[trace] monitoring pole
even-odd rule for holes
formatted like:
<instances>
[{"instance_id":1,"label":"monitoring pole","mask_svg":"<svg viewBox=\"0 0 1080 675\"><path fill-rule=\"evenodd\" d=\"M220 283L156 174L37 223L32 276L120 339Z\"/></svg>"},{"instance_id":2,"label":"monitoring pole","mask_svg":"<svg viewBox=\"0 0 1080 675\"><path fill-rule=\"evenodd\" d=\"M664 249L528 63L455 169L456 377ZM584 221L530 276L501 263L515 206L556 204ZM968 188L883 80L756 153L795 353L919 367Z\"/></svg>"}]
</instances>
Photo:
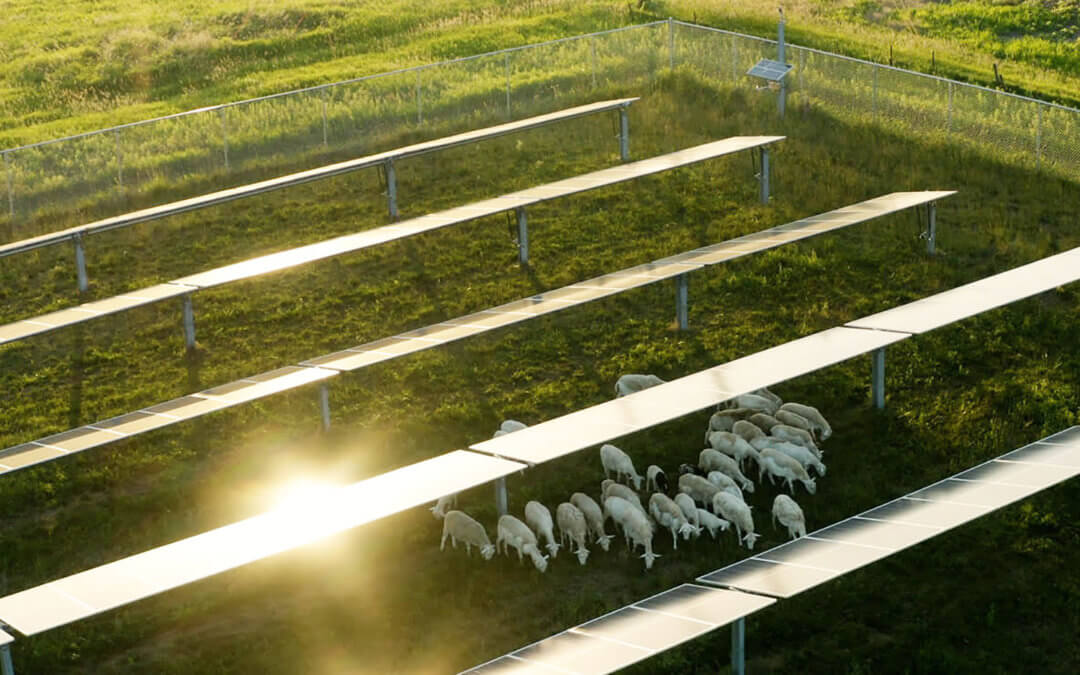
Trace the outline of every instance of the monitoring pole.
<instances>
[{"instance_id":1,"label":"monitoring pole","mask_svg":"<svg viewBox=\"0 0 1080 675\"><path fill-rule=\"evenodd\" d=\"M778 30L778 60L780 64L786 64L785 53L785 21L782 8L780 8L780 18ZM781 77L779 82L780 90L778 101L778 110L780 118L784 118L786 107L786 97L787 89L785 77Z\"/></svg>"}]
</instances>

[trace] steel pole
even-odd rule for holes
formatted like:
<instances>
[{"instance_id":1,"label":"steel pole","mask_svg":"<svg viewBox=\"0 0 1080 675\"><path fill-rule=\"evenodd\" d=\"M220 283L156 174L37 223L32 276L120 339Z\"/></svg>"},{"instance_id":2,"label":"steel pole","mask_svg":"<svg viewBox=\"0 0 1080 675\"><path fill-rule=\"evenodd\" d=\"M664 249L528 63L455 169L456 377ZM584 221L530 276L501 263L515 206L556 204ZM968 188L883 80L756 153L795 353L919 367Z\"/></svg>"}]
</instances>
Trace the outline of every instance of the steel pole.
<instances>
[{"instance_id":1,"label":"steel pole","mask_svg":"<svg viewBox=\"0 0 1080 675\"><path fill-rule=\"evenodd\" d=\"M928 227L927 253L934 256L936 249L936 203L932 202L927 204Z\"/></svg>"},{"instance_id":2,"label":"steel pole","mask_svg":"<svg viewBox=\"0 0 1080 675\"><path fill-rule=\"evenodd\" d=\"M630 161L629 137L629 126L628 111L625 106L620 109L620 148L621 158L624 163Z\"/></svg>"},{"instance_id":3,"label":"steel pole","mask_svg":"<svg viewBox=\"0 0 1080 675\"><path fill-rule=\"evenodd\" d=\"M676 305L678 325L680 330L688 330L688 275L684 273L676 276Z\"/></svg>"},{"instance_id":4,"label":"steel pole","mask_svg":"<svg viewBox=\"0 0 1080 675\"><path fill-rule=\"evenodd\" d=\"M223 148L224 164L226 169L229 170L229 148L227 130L226 116L224 107L218 109L221 125L223 144Z\"/></svg>"},{"instance_id":5,"label":"steel pole","mask_svg":"<svg viewBox=\"0 0 1080 675\"><path fill-rule=\"evenodd\" d=\"M417 116L418 124L422 124L423 120L422 115L422 99L421 78L420 71L416 70L416 89L417 111Z\"/></svg>"},{"instance_id":6,"label":"steel pole","mask_svg":"<svg viewBox=\"0 0 1080 675\"><path fill-rule=\"evenodd\" d=\"M183 296L183 324L185 336L185 345L188 351L195 349L195 328L193 306L191 294L187 294Z\"/></svg>"},{"instance_id":7,"label":"steel pole","mask_svg":"<svg viewBox=\"0 0 1080 675\"><path fill-rule=\"evenodd\" d=\"M392 220L397 220L399 216L397 197L396 170L392 159L388 159L384 164L387 184L387 194L389 215Z\"/></svg>"},{"instance_id":8,"label":"steel pole","mask_svg":"<svg viewBox=\"0 0 1080 675\"><path fill-rule=\"evenodd\" d=\"M13 169L9 153L3 153L7 179L9 210L9 215L13 220L15 213L14 204Z\"/></svg>"},{"instance_id":9,"label":"steel pole","mask_svg":"<svg viewBox=\"0 0 1080 675\"><path fill-rule=\"evenodd\" d=\"M121 189L123 186L123 158L120 133L120 129L116 129L114 133L117 162L117 171L118 185Z\"/></svg>"},{"instance_id":10,"label":"steel pole","mask_svg":"<svg viewBox=\"0 0 1080 675\"><path fill-rule=\"evenodd\" d=\"M508 52L504 57L504 62L506 86L506 92L505 96L506 100L506 112L508 121L512 119L511 104L511 85L510 62L510 56Z\"/></svg>"},{"instance_id":11,"label":"steel pole","mask_svg":"<svg viewBox=\"0 0 1080 675\"><path fill-rule=\"evenodd\" d=\"M75 257L77 276L78 289L81 294L88 290L88 279L85 258L85 253L81 233L76 233L73 237L75 252Z\"/></svg>"},{"instance_id":12,"label":"steel pole","mask_svg":"<svg viewBox=\"0 0 1080 675\"><path fill-rule=\"evenodd\" d=\"M519 263L524 266L528 264L529 258L529 248L526 209L518 206L515 210L516 214L518 230Z\"/></svg>"},{"instance_id":13,"label":"steel pole","mask_svg":"<svg viewBox=\"0 0 1080 675\"><path fill-rule=\"evenodd\" d=\"M325 383L320 386L319 392L322 421L322 427L323 431L327 431L331 428L331 423L329 401L329 391L328 387Z\"/></svg>"},{"instance_id":14,"label":"steel pole","mask_svg":"<svg viewBox=\"0 0 1080 675\"><path fill-rule=\"evenodd\" d=\"M505 476L495 480L495 498L497 513L501 516L508 513L508 494Z\"/></svg>"},{"instance_id":15,"label":"steel pole","mask_svg":"<svg viewBox=\"0 0 1080 675\"><path fill-rule=\"evenodd\" d=\"M770 172L769 151L765 146L760 149L760 195L761 203L768 204L770 197Z\"/></svg>"},{"instance_id":16,"label":"steel pole","mask_svg":"<svg viewBox=\"0 0 1080 675\"><path fill-rule=\"evenodd\" d=\"M873 406L877 409L883 409L885 402L885 348L879 348L872 354L872 396Z\"/></svg>"},{"instance_id":17,"label":"steel pole","mask_svg":"<svg viewBox=\"0 0 1080 675\"><path fill-rule=\"evenodd\" d=\"M15 672L10 653L10 645L5 645L0 648L0 672L3 675L14 675Z\"/></svg>"},{"instance_id":18,"label":"steel pole","mask_svg":"<svg viewBox=\"0 0 1080 675\"><path fill-rule=\"evenodd\" d=\"M675 28L673 20L670 16L668 20L669 44L669 69L673 70L675 66Z\"/></svg>"},{"instance_id":19,"label":"steel pole","mask_svg":"<svg viewBox=\"0 0 1080 675\"><path fill-rule=\"evenodd\" d=\"M328 132L327 99L326 89L321 89L321 105L322 119L323 141L324 147L328 147Z\"/></svg>"},{"instance_id":20,"label":"steel pole","mask_svg":"<svg viewBox=\"0 0 1080 675\"><path fill-rule=\"evenodd\" d=\"M731 636L731 670L733 675L745 675L745 619L741 617L732 623Z\"/></svg>"}]
</instances>

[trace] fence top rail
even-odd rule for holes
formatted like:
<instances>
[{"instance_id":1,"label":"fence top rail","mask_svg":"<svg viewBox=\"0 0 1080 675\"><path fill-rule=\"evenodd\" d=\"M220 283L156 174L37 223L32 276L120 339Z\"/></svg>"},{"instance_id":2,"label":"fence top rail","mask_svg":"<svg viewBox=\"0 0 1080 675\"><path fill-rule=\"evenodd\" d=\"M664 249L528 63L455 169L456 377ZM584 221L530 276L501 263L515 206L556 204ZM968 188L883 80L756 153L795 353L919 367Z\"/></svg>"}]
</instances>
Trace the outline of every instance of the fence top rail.
<instances>
[{"instance_id":1,"label":"fence top rail","mask_svg":"<svg viewBox=\"0 0 1080 675\"><path fill-rule=\"evenodd\" d=\"M419 143L249 184L205 194L116 216L22 240L0 245L0 258L63 242L78 236L93 234L220 204L384 164L389 161L399 160L521 131L527 130L596 113L625 108L638 101L639 96L596 102Z\"/></svg>"},{"instance_id":2,"label":"fence top rail","mask_svg":"<svg viewBox=\"0 0 1080 675\"><path fill-rule=\"evenodd\" d=\"M964 82L930 74L866 60L809 47L802 46L786 41L787 48L800 50L842 60L870 66L881 69L930 79L956 86L975 89L996 95L1013 98L1048 107L1055 108L1076 114L1080 114L1080 109L1074 108L1053 102L991 88L976 84ZM769 38L744 34L692 23L672 19L673 23L687 27L772 44L777 44L777 40Z\"/></svg>"},{"instance_id":3,"label":"fence top rail","mask_svg":"<svg viewBox=\"0 0 1080 675\"><path fill-rule=\"evenodd\" d=\"M6 155L23 150L114 132L129 128L210 112L286 97L312 93L371 80L447 66L494 56L527 50L665 24L666 19L642 24L638 24L536 43L528 44L441 61L367 75L340 81L291 90L268 95L208 106L181 112L47 140L4 149L0 149L0 154Z\"/></svg>"}]
</instances>

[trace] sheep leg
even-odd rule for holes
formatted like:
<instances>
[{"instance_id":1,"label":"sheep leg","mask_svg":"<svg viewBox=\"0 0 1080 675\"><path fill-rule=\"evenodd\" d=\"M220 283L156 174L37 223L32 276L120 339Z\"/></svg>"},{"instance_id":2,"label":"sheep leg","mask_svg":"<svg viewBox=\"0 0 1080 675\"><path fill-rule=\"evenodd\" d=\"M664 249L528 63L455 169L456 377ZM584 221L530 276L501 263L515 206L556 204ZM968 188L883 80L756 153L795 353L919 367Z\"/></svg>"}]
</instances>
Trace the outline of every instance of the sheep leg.
<instances>
[{"instance_id":1,"label":"sheep leg","mask_svg":"<svg viewBox=\"0 0 1080 675\"><path fill-rule=\"evenodd\" d=\"M440 551L444 551L445 542L449 534L448 530L444 532L441 539L440 546Z\"/></svg>"},{"instance_id":2,"label":"sheep leg","mask_svg":"<svg viewBox=\"0 0 1080 675\"><path fill-rule=\"evenodd\" d=\"M677 550L677 532L674 528L674 526L671 530L671 531L673 538L673 548Z\"/></svg>"}]
</instances>

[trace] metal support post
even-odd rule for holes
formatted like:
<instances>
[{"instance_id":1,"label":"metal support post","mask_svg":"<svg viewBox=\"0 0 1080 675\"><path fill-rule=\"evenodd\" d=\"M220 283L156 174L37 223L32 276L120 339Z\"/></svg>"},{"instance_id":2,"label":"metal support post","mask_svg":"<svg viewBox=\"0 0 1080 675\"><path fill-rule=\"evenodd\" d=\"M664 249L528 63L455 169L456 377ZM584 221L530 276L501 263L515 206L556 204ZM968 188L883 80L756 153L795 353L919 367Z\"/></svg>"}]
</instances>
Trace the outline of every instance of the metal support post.
<instances>
[{"instance_id":1,"label":"metal support post","mask_svg":"<svg viewBox=\"0 0 1080 675\"><path fill-rule=\"evenodd\" d=\"M123 186L123 158L121 142L120 129L116 129L114 132L115 143L117 162L117 171L118 185L121 189Z\"/></svg>"},{"instance_id":2,"label":"metal support post","mask_svg":"<svg viewBox=\"0 0 1080 675\"><path fill-rule=\"evenodd\" d=\"M872 396L873 406L877 409L883 409L885 402L885 348L879 348L872 354Z\"/></svg>"},{"instance_id":3,"label":"metal support post","mask_svg":"<svg viewBox=\"0 0 1080 675\"><path fill-rule=\"evenodd\" d=\"M75 252L75 260L76 264L78 289L80 293L88 291L88 279L85 259L85 255L81 233L76 233L73 237Z\"/></svg>"},{"instance_id":4,"label":"metal support post","mask_svg":"<svg viewBox=\"0 0 1080 675\"><path fill-rule=\"evenodd\" d=\"M769 151L765 146L760 149L760 199L763 204L768 204L770 197L770 174Z\"/></svg>"},{"instance_id":5,"label":"metal support post","mask_svg":"<svg viewBox=\"0 0 1080 675\"><path fill-rule=\"evenodd\" d=\"M1043 110L1044 106L1038 103L1037 110L1036 139L1035 138L1036 161L1036 168L1041 168L1042 129L1043 117Z\"/></svg>"},{"instance_id":6,"label":"metal support post","mask_svg":"<svg viewBox=\"0 0 1080 675\"><path fill-rule=\"evenodd\" d=\"M0 648L0 672L3 675L14 675L15 672L10 653L10 645L5 645Z\"/></svg>"},{"instance_id":7,"label":"metal support post","mask_svg":"<svg viewBox=\"0 0 1080 675\"><path fill-rule=\"evenodd\" d=\"M732 80L735 81L738 79L737 65L738 59L738 49L736 39L733 35L730 37L731 43L731 70Z\"/></svg>"},{"instance_id":8,"label":"metal support post","mask_svg":"<svg viewBox=\"0 0 1080 675\"><path fill-rule=\"evenodd\" d=\"M872 110L873 116L876 121L877 115L877 103L878 81L878 67L875 63L873 67L873 77L872 100Z\"/></svg>"},{"instance_id":9,"label":"metal support post","mask_svg":"<svg viewBox=\"0 0 1080 675\"><path fill-rule=\"evenodd\" d=\"M183 322L185 337L185 345L188 350L193 350L195 347L195 328L193 308L191 294L187 294L183 296Z\"/></svg>"},{"instance_id":10,"label":"metal support post","mask_svg":"<svg viewBox=\"0 0 1080 675\"><path fill-rule=\"evenodd\" d=\"M417 112L417 116L418 124L422 124L423 120L422 115L421 75L419 70L416 71L416 90Z\"/></svg>"},{"instance_id":11,"label":"metal support post","mask_svg":"<svg viewBox=\"0 0 1080 675\"><path fill-rule=\"evenodd\" d=\"M936 245L936 203L931 202L927 204L928 229L927 252L931 255L935 255Z\"/></svg>"},{"instance_id":12,"label":"metal support post","mask_svg":"<svg viewBox=\"0 0 1080 675\"><path fill-rule=\"evenodd\" d=\"M500 516L508 514L508 495L505 476L495 480L495 499L497 512Z\"/></svg>"},{"instance_id":13,"label":"metal support post","mask_svg":"<svg viewBox=\"0 0 1080 675\"><path fill-rule=\"evenodd\" d=\"M325 89L320 90L321 98L322 123L323 135L323 143L324 147L328 147L328 127L327 104L327 90Z\"/></svg>"},{"instance_id":14,"label":"metal support post","mask_svg":"<svg viewBox=\"0 0 1080 675\"><path fill-rule=\"evenodd\" d=\"M947 130L951 132L953 112L953 82L948 82L948 99L947 122Z\"/></svg>"},{"instance_id":15,"label":"metal support post","mask_svg":"<svg viewBox=\"0 0 1080 675\"><path fill-rule=\"evenodd\" d=\"M6 172L8 192L9 214L13 219L15 213L14 206L13 169L9 153L3 153Z\"/></svg>"},{"instance_id":16,"label":"metal support post","mask_svg":"<svg viewBox=\"0 0 1080 675\"><path fill-rule=\"evenodd\" d=\"M597 56L596 39L595 37L590 40L591 50L591 58L592 86L595 90L597 86Z\"/></svg>"},{"instance_id":17,"label":"metal support post","mask_svg":"<svg viewBox=\"0 0 1080 675\"><path fill-rule=\"evenodd\" d=\"M219 108L218 110L221 123L222 136L223 140L223 145L224 165L227 170L229 169L229 148L227 130L226 117L224 108Z\"/></svg>"},{"instance_id":18,"label":"metal support post","mask_svg":"<svg viewBox=\"0 0 1080 675\"><path fill-rule=\"evenodd\" d=\"M629 126L628 111L625 106L620 109L620 150L622 162L626 162L630 160L629 140Z\"/></svg>"},{"instance_id":19,"label":"metal support post","mask_svg":"<svg viewBox=\"0 0 1080 675\"><path fill-rule=\"evenodd\" d=\"M672 19L670 16L668 20L669 46L669 69L673 70L675 66L675 27Z\"/></svg>"},{"instance_id":20,"label":"metal support post","mask_svg":"<svg viewBox=\"0 0 1080 675\"><path fill-rule=\"evenodd\" d=\"M679 330L688 330L688 275L685 273L676 276L676 310Z\"/></svg>"},{"instance_id":21,"label":"metal support post","mask_svg":"<svg viewBox=\"0 0 1080 675\"><path fill-rule=\"evenodd\" d=\"M785 23L782 14L778 29L778 61L782 64L786 64L785 38ZM778 111L780 119L783 119L786 111L786 101L787 91L786 78L781 78L779 84L780 88L778 100Z\"/></svg>"},{"instance_id":22,"label":"metal support post","mask_svg":"<svg viewBox=\"0 0 1080 675\"><path fill-rule=\"evenodd\" d=\"M328 385L324 383L320 385L319 393L323 432L330 429L331 423L329 401L329 392Z\"/></svg>"},{"instance_id":23,"label":"metal support post","mask_svg":"<svg viewBox=\"0 0 1080 675\"><path fill-rule=\"evenodd\" d=\"M529 254L527 220L526 212L524 207L517 207L515 210L517 219L518 231L519 264L524 265L528 264Z\"/></svg>"},{"instance_id":24,"label":"metal support post","mask_svg":"<svg viewBox=\"0 0 1080 675\"><path fill-rule=\"evenodd\" d=\"M399 217L397 197L396 171L392 159L387 159L384 165L387 185L387 194L389 215L392 220L397 220Z\"/></svg>"},{"instance_id":25,"label":"metal support post","mask_svg":"<svg viewBox=\"0 0 1080 675\"><path fill-rule=\"evenodd\" d=\"M745 675L745 618L741 617L731 624L731 671L733 675Z\"/></svg>"},{"instance_id":26,"label":"metal support post","mask_svg":"<svg viewBox=\"0 0 1080 675\"><path fill-rule=\"evenodd\" d=\"M510 56L507 52L504 57L506 86L506 92L505 96L506 100L506 112L508 120L512 119L511 104L511 85L510 62Z\"/></svg>"}]
</instances>

